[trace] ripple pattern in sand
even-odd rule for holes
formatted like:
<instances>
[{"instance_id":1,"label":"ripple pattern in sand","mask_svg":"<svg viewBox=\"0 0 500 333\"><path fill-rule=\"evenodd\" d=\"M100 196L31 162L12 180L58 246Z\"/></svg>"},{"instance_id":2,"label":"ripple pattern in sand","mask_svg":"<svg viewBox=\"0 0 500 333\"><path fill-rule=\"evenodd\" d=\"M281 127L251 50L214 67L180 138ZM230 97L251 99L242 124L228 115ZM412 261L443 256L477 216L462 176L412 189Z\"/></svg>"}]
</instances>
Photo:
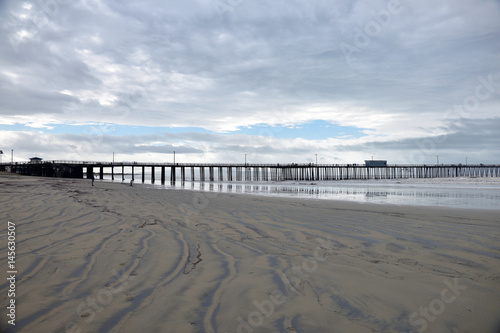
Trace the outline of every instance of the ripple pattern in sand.
<instances>
[{"instance_id":1,"label":"ripple pattern in sand","mask_svg":"<svg viewBox=\"0 0 500 333\"><path fill-rule=\"evenodd\" d=\"M298 332L373 331L409 331L408 315L422 305L427 305L442 288L444 279L460 278L470 294L458 300L456 305L468 310L459 314L450 307L434 325L433 330L447 332L449 321L465 325L489 322L470 300L493 304L500 294L497 263L500 253L497 220L493 215L458 214L441 210L426 212L360 205L336 206L323 202L273 199L272 206L266 198L221 196L181 191L158 191L122 184L97 183L92 189L86 181L22 180L21 185L2 178L0 182L7 191L0 198L2 218L14 220L18 226L19 266L19 311L28 315L18 320L18 332L61 332L70 322L83 332L237 332L243 321L256 331ZM102 302L93 313L77 311L90 300L97 300L99 295ZM311 261L315 254L326 259L316 262ZM117 291L108 299L102 298L110 290ZM16 196L30 204L19 205ZM0 258L0 264L5 265L5 258ZM0 285L3 293L7 283Z\"/></svg>"}]
</instances>

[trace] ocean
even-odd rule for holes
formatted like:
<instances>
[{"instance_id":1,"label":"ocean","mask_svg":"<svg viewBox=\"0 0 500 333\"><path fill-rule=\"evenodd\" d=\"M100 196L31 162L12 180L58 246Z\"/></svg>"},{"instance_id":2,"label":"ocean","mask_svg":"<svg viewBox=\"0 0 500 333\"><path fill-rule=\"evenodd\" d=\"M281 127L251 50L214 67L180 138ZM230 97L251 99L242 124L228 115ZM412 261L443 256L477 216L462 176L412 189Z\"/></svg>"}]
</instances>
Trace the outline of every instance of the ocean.
<instances>
[{"instance_id":1,"label":"ocean","mask_svg":"<svg viewBox=\"0 0 500 333\"><path fill-rule=\"evenodd\" d=\"M227 193L300 198L309 199L354 201L355 202L366 203L423 206L434 206L477 209L500 209L500 178L438 178L416 179L364 180L324 181L240 182L215 181L211 182L191 181L160 184L160 178L157 173L155 184L151 184L151 174L145 174L145 186L157 189L186 190L219 193ZM121 174L115 173L115 182L131 183L131 174L125 174L123 182ZM137 173L134 177L136 184L141 182L141 174ZM103 181L111 181L111 175L105 173Z\"/></svg>"}]
</instances>

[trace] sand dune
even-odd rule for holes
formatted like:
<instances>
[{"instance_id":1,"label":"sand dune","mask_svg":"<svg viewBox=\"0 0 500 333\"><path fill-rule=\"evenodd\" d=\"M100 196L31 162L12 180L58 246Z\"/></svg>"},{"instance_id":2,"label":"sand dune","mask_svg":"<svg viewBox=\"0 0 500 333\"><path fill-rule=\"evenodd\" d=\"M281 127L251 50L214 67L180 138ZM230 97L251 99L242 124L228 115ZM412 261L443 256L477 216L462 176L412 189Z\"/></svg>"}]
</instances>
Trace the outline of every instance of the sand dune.
<instances>
[{"instance_id":1,"label":"sand dune","mask_svg":"<svg viewBox=\"0 0 500 333\"><path fill-rule=\"evenodd\" d=\"M359 204L333 201L287 199L174 190L158 190L136 185L97 182L93 188L87 180L50 179L0 174L1 253L6 253L7 220L16 223L18 272L16 286L17 319L15 329L8 325L4 309L2 313L2 328L18 332L463 332L497 332L500 325L500 231L498 211ZM8 283L2 283L2 309L6 307ZM4 254L0 259L2 270L7 272L7 258Z\"/></svg>"}]
</instances>

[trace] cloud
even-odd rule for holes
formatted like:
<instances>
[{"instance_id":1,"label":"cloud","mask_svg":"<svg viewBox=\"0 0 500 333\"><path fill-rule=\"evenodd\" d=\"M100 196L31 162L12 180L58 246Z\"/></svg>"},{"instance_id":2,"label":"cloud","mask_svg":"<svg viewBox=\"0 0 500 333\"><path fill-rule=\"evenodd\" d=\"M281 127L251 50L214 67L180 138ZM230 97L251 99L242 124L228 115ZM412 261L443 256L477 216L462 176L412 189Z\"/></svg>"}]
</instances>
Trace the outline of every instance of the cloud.
<instances>
[{"instance_id":1,"label":"cloud","mask_svg":"<svg viewBox=\"0 0 500 333\"><path fill-rule=\"evenodd\" d=\"M297 160L300 155L320 151L331 159L362 159L376 149L395 160L404 161L400 146L415 150L413 142L441 137L450 138L450 142L463 142L454 136L460 133L469 139L463 145L475 145L482 154L492 160L500 158L490 136L483 134L499 119L500 73L498 42L500 38L500 4L496 1L385 1L242 1L205 0L180 2L172 1L53 1L5 1L0 9L0 40L4 46L0 51L0 124L28 124L36 128L29 132L2 132L2 148L14 147L27 153L48 147L43 142L61 150L47 149L48 153L64 158L68 146L75 147L96 159L119 149L137 157L161 158L162 150L182 149L194 159L232 159L230 152L255 151L256 158ZM78 141L68 126L67 137L49 132L51 127L75 124L108 124L151 127L150 136L159 136L160 128L202 128L213 133L165 133L156 138L104 132L106 143L97 148ZM295 140L266 139L237 133L239 128L260 125L269 127L298 126L316 121L356 128L366 134L362 138L336 137L315 138L311 132L300 132ZM444 142L436 146L436 155L458 153L458 148ZM474 128L476 136L463 131ZM141 152L156 154L144 157Z\"/></svg>"},{"instance_id":2,"label":"cloud","mask_svg":"<svg viewBox=\"0 0 500 333\"><path fill-rule=\"evenodd\" d=\"M198 133L194 132L148 134L138 135L109 135L97 130L82 134L51 134L39 132L0 131L0 139L7 147L16 142L16 155L23 160L36 154L49 159L89 160L89 156L94 156L98 160L109 160L113 152L123 161L147 161L151 158L160 161L168 160L175 150L180 161L199 162L215 161L240 162L245 154L250 162L258 163L313 162L317 153L320 163L359 163L374 156L379 159L387 159L391 163L413 164L418 163L434 163L438 154L442 163L462 163L468 156L470 163L498 163L498 149L500 118L476 120L466 119L457 120L450 126L448 134L395 140L386 139L375 141L366 138L313 140L281 138L241 134Z\"/></svg>"}]
</instances>

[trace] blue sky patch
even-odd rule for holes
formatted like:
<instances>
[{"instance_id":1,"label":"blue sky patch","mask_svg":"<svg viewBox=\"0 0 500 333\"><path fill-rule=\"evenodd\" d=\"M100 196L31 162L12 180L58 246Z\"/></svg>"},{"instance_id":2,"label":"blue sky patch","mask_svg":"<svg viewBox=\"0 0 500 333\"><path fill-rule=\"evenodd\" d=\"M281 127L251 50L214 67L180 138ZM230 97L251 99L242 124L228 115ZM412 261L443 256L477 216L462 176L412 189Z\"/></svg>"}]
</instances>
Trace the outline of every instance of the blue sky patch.
<instances>
[{"instance_id":1,"label":"blue sky patch","mask_svg":"<svg viewBox=\"0 0 500 333\"><path fill-rule=\"evenodd\" d=\"M290 126L279 125L277 126L272 126L265 124L261 124L244 127L240 127L238 131L231 132L230 134L243 134L263 136L269 136L279 138L301 138L311 140L320 140L330 138L358 138L366 135L363 131L367 129L350 126L342 126L321 120L317 120L298 125Z\"/></svg>"},{"instance_id":2,"label":"blue sky patch","mask_svg":"<svg viewBox=\"0 0 500 333\"><path fill-rule=\"evenodd\" d=\"M330 138L358 138L366 135L362 131L366 129L347 126L342 126L321 120L317 120L298 125L288 126L281 125L273 126L265 124L252 125L247 127L241 127L235 131L224 133L228 135L235 134L242 134L280 138L301 138L309 140L318 140ZM120 136L135 135L139 136L146 135L168 133L178 134L179 133L215 133L200 127L153 127L143 126L121 125L106 123L83 125L61 124L48 125L51 128L37 128L28 126L23 124L5 125L0 125L0 130L13 131L38 131L47 133L62 134L66 133L78 135L94 134L115 135Z\"/></svg>"}]
</instances>

